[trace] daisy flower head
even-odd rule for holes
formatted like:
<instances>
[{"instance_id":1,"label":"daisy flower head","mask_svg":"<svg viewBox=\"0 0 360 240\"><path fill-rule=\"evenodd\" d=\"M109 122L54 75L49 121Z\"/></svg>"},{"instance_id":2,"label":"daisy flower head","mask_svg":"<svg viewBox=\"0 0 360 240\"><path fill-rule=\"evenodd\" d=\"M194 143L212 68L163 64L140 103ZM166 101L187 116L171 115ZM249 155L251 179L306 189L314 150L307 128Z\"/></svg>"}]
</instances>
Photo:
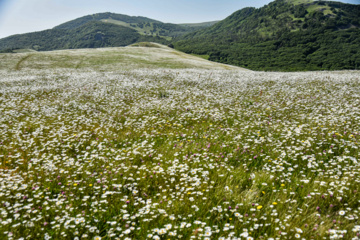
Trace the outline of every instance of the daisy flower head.
<instances>
[{"instance_id":1,"label":"daisy flower head","mask_svg":"<svg viewBox=\"0 0 360 240\"><path fill-rule=\"evenodd\" d=\"M339 213L339 215L343 216L343 214L344 216L346 212L344 210L340 210Z\"/></svg>"}]
</instances>

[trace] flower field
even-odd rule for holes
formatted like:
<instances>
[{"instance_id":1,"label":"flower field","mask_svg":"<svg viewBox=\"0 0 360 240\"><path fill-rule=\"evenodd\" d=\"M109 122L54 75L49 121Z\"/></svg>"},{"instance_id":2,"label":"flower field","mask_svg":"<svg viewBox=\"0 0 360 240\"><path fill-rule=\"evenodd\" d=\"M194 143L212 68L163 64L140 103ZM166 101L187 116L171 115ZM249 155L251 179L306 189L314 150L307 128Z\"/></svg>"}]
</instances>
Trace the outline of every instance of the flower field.
<instances>
[{"instance_id":1,"label":"flower field","mask_svg":"<svg viewBox=\"0 0 360 240\"><path fill-rule=\"evenodd\" d=\"M7 71L0 71L0 239L268 239L357 239L360 232L360 150L360 73L355 71L336 72L268 73L244 71L184 69L138 69L108 72L68 69Z\"/></svg>"}]
</instances>

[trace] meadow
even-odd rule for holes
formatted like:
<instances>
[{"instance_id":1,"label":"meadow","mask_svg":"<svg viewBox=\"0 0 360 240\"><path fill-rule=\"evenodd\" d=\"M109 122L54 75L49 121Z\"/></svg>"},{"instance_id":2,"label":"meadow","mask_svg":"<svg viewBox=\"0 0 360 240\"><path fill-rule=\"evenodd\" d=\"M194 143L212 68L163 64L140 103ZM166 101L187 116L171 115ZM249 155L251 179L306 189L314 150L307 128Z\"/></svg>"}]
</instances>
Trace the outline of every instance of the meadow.
<instances>
[{"instance_id":1,"label":"meadow","mask_svg":"<svg viewBox=\"0 0 360 240\"><path fill-rule=\"evenodd\" d=\"M38 58L44 54L55 57L67 52L35 53L27 60L21 60L28 55L2 55L8 62L0 71L0 239L249 239L359 239L360 186L359 149L360 127L360 73L356 71L287 73L255 72L218 65L201 69L185 60L181 65L170 68L148 65L139 67L139 61L131 68L120 65L89 67L90 56L80 65L72 64L57 67L46 57L48 65L28 61ZM163 57L163 63L169 63L169 58Z\"/></svg>"}]
</instances>

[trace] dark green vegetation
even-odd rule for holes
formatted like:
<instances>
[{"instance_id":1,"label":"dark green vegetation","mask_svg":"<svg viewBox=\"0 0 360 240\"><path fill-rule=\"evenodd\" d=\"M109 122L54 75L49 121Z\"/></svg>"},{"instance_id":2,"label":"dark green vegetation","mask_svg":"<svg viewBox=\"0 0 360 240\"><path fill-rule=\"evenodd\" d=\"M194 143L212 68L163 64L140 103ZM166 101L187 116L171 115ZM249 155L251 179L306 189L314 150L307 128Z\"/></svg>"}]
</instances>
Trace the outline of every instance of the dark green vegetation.
<instances>
[{"instance_id":1,"label":"dark green vegetation","mask_svg":"<svg viewBox=\"0 0 360 240\"><path fill-rule=\"evenodd\" d=\"M0 40L0 52L10 52L14 49L22 48L38 50L42 51L60 49L89 48L126 46L138 42L143 42L145 41L166 44L174 37L179 36L205 27L212 23L207 23L191 26L184 26L173 24L169 24L143 17L132 17L125 15L109 13L100 13L86 16L67 22L49 30L11 36Z\"/></svg>"},{"instance_id":2,"label":"dark green vegetation","mask_svg":"<svg viewBox=\"0 0 360 240\"><path fill-rule=\"evenodd\" d=\"M61 49L90 48L124 46L140 41L153 41L166 43L167 41L159 37L147 36L141 35L132 29L121 26L99 22L88 22L80 27L73 29L55 29L19 35L11 36L0 41L0 49L10 49L18 47L23 48L27 48L41 51Z\"/></svg>"},{"instance_id":3,"label":"dark green vegetation","mask_svg":"<svg viewBox=\"0 0 360 240\"><path fill-rule=\"evenodd\" d=\"M305 1L293 1L277 0L259 9L249 8L239 10L224 20L208 28L185 35L181 40L174 43L176 49L189 53L203 55L210 55L209 60L240 66L254 70L287 71L322 70L360 69L360 5L354 5L335 2L321 2L301 3Z\"/></svg>"}]
</instances>

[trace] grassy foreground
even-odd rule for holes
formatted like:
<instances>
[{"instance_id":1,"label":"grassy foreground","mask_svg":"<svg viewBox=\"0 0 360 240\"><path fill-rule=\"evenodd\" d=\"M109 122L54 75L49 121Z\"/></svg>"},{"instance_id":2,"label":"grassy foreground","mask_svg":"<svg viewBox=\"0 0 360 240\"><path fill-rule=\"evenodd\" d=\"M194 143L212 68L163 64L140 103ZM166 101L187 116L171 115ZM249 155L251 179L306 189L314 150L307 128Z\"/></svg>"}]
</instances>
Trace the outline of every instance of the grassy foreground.
<instances>
[{"instance_id":1,"label":"grassy foreground","mask_svg":"<svg viewBox=\"0 0 360 240\"><path fill-rule=\"evenodd\" d=\"M359 233L360 181L359 169L360 83L360 72L260 73L245 71L147 68L113 71L93 71L85 68L79 69L54 68L49 70L27 69L16 71L0 70L0 239L297 239L357 239Z\"/></svg>"}]
</instances>

